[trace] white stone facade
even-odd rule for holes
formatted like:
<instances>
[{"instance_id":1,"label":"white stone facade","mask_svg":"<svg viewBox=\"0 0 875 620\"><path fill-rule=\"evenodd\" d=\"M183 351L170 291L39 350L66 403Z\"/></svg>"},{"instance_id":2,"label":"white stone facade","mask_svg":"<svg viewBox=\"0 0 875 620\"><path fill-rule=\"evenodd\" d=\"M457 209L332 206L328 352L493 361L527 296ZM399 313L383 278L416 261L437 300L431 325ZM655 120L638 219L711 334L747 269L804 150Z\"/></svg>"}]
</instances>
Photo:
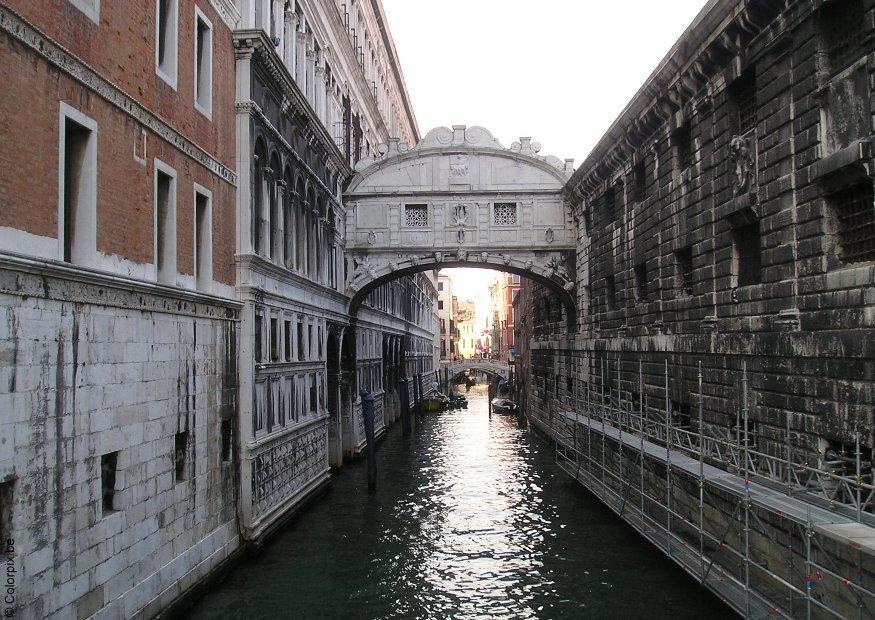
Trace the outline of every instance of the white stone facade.
<instances>
[{"instance_id":1,"label":"white stone facade","mask_svg":"<svg viewBox=\"0 0 875 620\"><path fill-rule=\"evenodd\" d=\"M0 380L0 408L5 412L0 431L0 476L11 493L11 529L3 534L15 541L11 560L18 572L16 596L20 617L84 618L93 614L110 618L154 615L238 548L234 446L223 448L223 420L233 419L236 403L236 326L234 305L207 298L173 296L142 283L112 279L93 284L82 281L80 270L43 268L42 275L31 274L32 263L4 258L0 296L6 314L0 324L0 351L4 360ZM105 456L114 453L115 475L109 498L101 471ZM186 439L180 456L175 442L180 435Z\"/></svg>"}]
</instances>

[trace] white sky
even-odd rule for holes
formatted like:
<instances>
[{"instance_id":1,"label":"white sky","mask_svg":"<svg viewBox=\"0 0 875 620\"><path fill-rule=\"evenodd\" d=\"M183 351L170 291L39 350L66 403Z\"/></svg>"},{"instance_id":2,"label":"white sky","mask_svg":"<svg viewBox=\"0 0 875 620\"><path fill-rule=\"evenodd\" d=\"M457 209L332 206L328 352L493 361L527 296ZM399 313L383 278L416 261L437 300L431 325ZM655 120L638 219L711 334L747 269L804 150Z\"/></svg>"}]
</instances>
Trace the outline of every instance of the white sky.
<instances>
[{"instance_id":1,"label":"white sky","mask_svg":"<svg viewBox=\"0 0 875 620\"><path fill-rule=\"evenodd\" d=\"M439 0L382 0L422 136L433 127L457 124L486 126L507 148L521 136L529 136L543 145L540 154L574 158L578 166L704 5L706 0ZM453 278L455 295L476 301L478 322L484 321L488 307L488 287L496 272L476 269L447 269Z\"/></svg>"}]
</instances>

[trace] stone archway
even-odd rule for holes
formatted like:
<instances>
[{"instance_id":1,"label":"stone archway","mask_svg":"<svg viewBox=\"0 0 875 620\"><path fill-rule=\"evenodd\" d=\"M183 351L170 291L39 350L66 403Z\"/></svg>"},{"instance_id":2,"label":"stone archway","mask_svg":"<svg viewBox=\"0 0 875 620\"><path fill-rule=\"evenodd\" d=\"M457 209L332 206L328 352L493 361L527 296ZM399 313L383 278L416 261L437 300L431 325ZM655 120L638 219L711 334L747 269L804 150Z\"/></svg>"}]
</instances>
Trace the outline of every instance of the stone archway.
<instances>
[{"instance_id":1,"label":"stone archway","mask_svg":"<svg viewBox=\"0 0 875 620\"><path fill-rule=\"evenodd\" d=\"M506 149L487 130L477 127L435 128L412 149L393 140L382 148L382 156L360 161L345 193L346 213L346 247L353 261L346 283L352 316L369 292L386 281L420 271L450 267L483 267L519 274L552 288L564 305L569 322L573 324L575 299L574 255L576 250L577 225L562 191L573 170L570 162L538 155L539 146L526 137Z\"/></svg>"}]
</instances>

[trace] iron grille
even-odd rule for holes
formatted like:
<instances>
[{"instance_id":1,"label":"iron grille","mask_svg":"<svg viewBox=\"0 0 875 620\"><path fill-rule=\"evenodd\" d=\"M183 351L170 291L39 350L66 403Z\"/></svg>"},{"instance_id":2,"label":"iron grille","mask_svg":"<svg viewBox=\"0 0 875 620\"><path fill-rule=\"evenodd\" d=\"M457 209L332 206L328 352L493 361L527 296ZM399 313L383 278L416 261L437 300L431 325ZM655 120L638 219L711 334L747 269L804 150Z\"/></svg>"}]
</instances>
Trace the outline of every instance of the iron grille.
<instances>
[{"instance_id":1,"label":"iron grille","mask_svg":"<svg viewBox=\"0 0 875 620\"><path fill-rule=\"evenodd\" d=\"M737 132L741 136L757 126L756 80L753 73L749 72L737 80L732 87L732 98L734 102L736 116Z\"/></svg>"},{"instance_id":2,"label":"iron grille","mask_svg":"<svg viewBox=\"0 0 875 620\"><path fill-rule=\"evenodd\" d=\"M684 126L676 130L673 135L673 140L675 148L677 161L680 170L685 170L692 165L692 143L691 132L689 126Z\"/></svg>"},{"instance_id":3,"label":"iron grille","mask_svg":"<svg viewBox=\"0 0 875 620\"><path fill-rule=\"evenodd\" d=\"M688 246L679 250L675 253L676 257L676 272L678 280L678 287L681 293L685 295L692 295L693 291L693 274L692 247Z\"/></svg>"},{"instance_id":4,"label":"iron grille","mask_svg":"<svg viewBox=\"0 0 875 620\"><path fill-rule=\"evenodd\" d=\"M864 44L865 34L863 26L863 4L861 0L845 0L825 6L822 21L823 37L831 71L835 73L842 70L865 53Z\"/></svg>"},{"instance_id":5,"label":"iron grille","mask_svg":"<svg viewBox=\"0 0 875 620\"><path fill-rule=\"evenodd\" d=\"M637 301L641 302L648 302L648 284L646 263L639 263L634 266L634 277Z\"/></svg>"},{"instance_id":6,"label":"iron grille","mask_svg":"<svg viewBox=\"0 0 875 620\"><path fill-rule=\"evenodd\" d=\"M517 207L516 203L496 203L494 206L494 224L499 226L508 225L517 225Z\"/></svg>"},{"instance_id":7,"label":"iron grille","mask_svg":"<svg viewBox=\"0 0 875 620\"><path fill-rule=\"evenodd\" d=\"M407 227L420 228L426 228L428 225L428 210L427 205L405 205L405 224Z\"/></svg>"},{"instance_id":8,"label":"iron grille","mask_svg":"<svg viewBox=\"0 0 875 620\"><path fill-rule=\"evenodd\" d=\"M846 264L866 262L875 260L875 206L873 206L873 188L870 181L831 196L831 201L835 209L838 224L840 251L840 260Z\"/></svg>"}]
</instances>

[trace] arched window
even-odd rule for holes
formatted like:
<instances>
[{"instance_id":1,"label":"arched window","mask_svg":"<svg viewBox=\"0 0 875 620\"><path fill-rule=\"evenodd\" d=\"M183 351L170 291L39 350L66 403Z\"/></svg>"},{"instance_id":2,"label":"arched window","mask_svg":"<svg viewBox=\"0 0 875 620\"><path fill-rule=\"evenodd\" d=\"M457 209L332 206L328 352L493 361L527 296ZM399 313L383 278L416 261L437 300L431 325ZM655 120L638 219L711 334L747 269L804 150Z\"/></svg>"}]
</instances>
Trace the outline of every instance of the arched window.
<instances>
[{"instance_id":1,"label":"arched window","mask_svg":"<svg viewBox=\"0 0 875 620\"><path fill-rule=\"evenodd\" d=\"M327 218L326 236L327 242L327 261L328 277L327 282L330 287L336 289L337 287L337 249L335 243L336 230L335 213L333 208L329 208Z\"/></svg>"},{"instance_id":2,"label":"arched window","mask_svg":"<svg viewBox=\"0 0 875 620\"><path fill-rule=\"evenodd\" d=\"M295 198L296 202L296 269L301 273L305 273L306 267L307 245L307 216L306 199L302 182L299 178L296 188L297 194Z\"/></svg>"},{"instance_id":3,"label":"arched window","mask_svg":"<svg viewBox=\"0 0 875 620\"><path fill-rule=\"evenodd\" d=\"M275 261L282 262L282 252L280 243L281 229L280 230L281 219L279 214L280 190L279 184L281 169L280 160L275 152L270 159L270 173L266 190L268 198L269 209L267 215L267 226L268 234L267 255Z\"/></svg>"},{"instance_id":4,"label":"arched window","mask_svg":"<svg viewBox=\"0 0 875 620\"><path fill-rule=\"evenodd\" d=\"M291 170L287 166L284 173L285 188L283 194L283 229L284 263L287 268L293 268L295 261L295 237L296 233L295 226L294 185L294 178Z\"/></svg>"},{"instance_id":5,"label":"arched window","mask_svg":"<svg viewBox=\"0 0 875 620\"><path fill-rule=\"evenodd\" d=\"M307 273L310 279L317 280L317 264L318 248L317 241L318 237L317 230L317 223L313 212L317 208L315 191L311 188L308 194L307 221L307 233L308 239L307 252L308 256L307 265Z\"/></svg>"},{"instance_id":6,"label":"arched window","mask_svg":"<svg viewBox=\"0 0 875 620\"><path fill-rule=\"evenodd\" d=\"M254 173L252 187L252 202L250 212L251 228L253 251L259 254L262 250L262 232L261 228L263 204L264 168L267 162L266 153L263 142L257 139L253 159Z\"/></svg>"}]
</instances>

